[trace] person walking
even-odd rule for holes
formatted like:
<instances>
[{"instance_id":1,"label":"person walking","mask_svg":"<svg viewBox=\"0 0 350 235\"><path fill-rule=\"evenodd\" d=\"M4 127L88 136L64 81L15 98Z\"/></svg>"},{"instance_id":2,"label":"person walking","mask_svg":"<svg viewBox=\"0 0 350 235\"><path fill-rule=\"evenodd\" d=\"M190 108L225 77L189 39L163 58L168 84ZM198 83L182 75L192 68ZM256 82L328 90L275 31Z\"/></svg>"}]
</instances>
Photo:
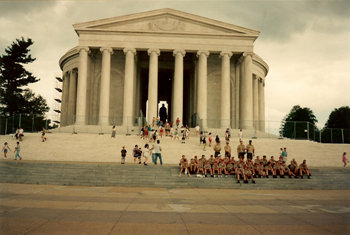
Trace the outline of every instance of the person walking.
<instances>
[{"instance_id":1,"label":"person walking","mask_svg":"<svg viewBox=\"0 0 350 235\"><path fill-rule=\"evenodd\" d=\"M11 148L9 147L7 142L5 142L3 147L2 150L4 154L4 158L7 158L7 155L8 151L11 151Z\"/></svg>"},{"instance_id":2,"label":"person walking","mask_svg":"<svg viewBox=\"0 0 350 235\"><path fill-rule=\"evenodd\" d=\"M21 161L22 159L20 155L20 142L17 142L17 144L15 148L15 152L14 150L15 154L15 160L17 160L17 156Z\"/></svg>"},{"instance_id":3,"label":"person walking","mask_svg":"<svg viewBox=\"0 0 350 235\"><path fill-rule=\"evenodd\" d=\"M342 160L344 164L344 166L345 168L348 162L349 164L349 162L346 156L346 152L344 152L342 156Z\"/></svg>"},{"instance_id":4,"label":"person walking","mask_svg":"<svg viewBox=\"0 0 350 235\"><path fill-rule=\"evenodd\" d=\"M144 148L145 148L143 152L144 162L143 164L146 166L148 166L147 163L148 159L150 155L150 151L152 150L149 149L149 145L147 144L145 144Z\"/></svg>"}]
</instances>

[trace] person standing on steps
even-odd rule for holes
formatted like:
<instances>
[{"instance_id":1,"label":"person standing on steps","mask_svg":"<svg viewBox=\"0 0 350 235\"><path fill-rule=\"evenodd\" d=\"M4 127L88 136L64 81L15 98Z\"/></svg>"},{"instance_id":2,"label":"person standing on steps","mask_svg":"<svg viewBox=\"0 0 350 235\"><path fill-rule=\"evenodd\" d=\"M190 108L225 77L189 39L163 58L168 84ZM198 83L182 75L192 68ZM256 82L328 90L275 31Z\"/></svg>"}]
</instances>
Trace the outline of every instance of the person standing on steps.
<instances>
[{"instance_id":1,"label":"person standing on steps","mask_svg":"<svg viewBox=\"0 0 350 235\"><path fill-rule=\"evenodd\" d=\"M157 161L159 157L160 163L161 166L162 164L162 158L161 153L162 149L160 145L160 140L157 140L157 144L154 145L152 149L154 151L155 157L154 164L157 165Z\"/></svg>"},{"instance_id":2,"label":"person standing on steps","mask_svg":"<svg viewBox=\"0 0 350 235\"><path fill-rule=\"evenodd\" d=\"M242 129L241 128L239 132L239 136L238 136L240 141L244 140L243 139L243 134Z\"/></svg>"},{"instance_id":3,"label":"person standing on steps","mask_svg":"<svg viewBox=\"0 0 350 235\"><path fill-rule=\"evenodd\" d=\"M166 123L167 117L167 110L164 104L162 104L162 106L159 110L160 121L163 121L161 122Z\"/></svg>"},{"instance_id":4,"label":"person standing on steps","mask_svg":"<svg viewBox=\"0 0 350 235\"><path fill-rule=\"evenodd\" d=\"M116 134L116 129L115 125L113 125L112 130L111 138L115 138Z\"/></svg>"},{"instance_id":5,"label":"person standing on steps","mask_svg":"<svg viewBox=\"0 0 350 235\"><path fill-rule=\"evenodd\" d=\"M125 164L125 160L127 151L125 148L125 146L122 146L121 155L121 164Z\"/></svg>"},{"instance_id":6,"label":"person standing on steps","mask_svg":"<svg viewBox=\"0 0 350 235\"><path fill-rule=\"evenodd\" d=\"M22 158L19 153L20 153L20 142L17 142L17 144L15 148L15 152L14 150L15 154L15 160L17 160L17 156L21 161L22 159Z\"/></svg>"},{"instance_id":7,"label":"person standing on steps","mask_svg":"<svg viewBox=\"0 0 350 235\"><path fill-rule=\"evenodd\" d=\"M237 153L238 157L239 157L243 158L241 159L244 160L244 156L246 152L245 152L246 150L245 145L244 145L242 140L240 140L240 143L237 147Z\"/></svg>"},{"instance_id":8,"label":"person standing on steps","mask_svg":"<svg viewBox=\"0 0 350 235\"><path fill-rule=\"evenodd\" d=\"M254 145L252 145L252 140L249 140L249 144L246 146L247 158L248 159L252 160L253 158L253 156L255 152Z\"/></svg>"}]
</instances>

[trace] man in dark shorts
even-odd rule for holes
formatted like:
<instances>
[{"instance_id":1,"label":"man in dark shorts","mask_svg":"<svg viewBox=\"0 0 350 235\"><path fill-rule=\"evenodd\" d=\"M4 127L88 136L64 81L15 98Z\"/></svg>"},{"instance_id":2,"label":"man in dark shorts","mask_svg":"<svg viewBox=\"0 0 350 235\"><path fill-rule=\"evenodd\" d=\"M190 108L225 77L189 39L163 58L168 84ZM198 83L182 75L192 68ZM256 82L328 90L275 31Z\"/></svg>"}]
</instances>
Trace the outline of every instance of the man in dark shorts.
<instances>
[{"instance_id":1,"label":"man in dark shorts","mask_svg":"<svg viewBox=\"0 0 350 235\"><path fill-rule=\"evenodd\" d=\"M252 140L249 140L249 143L246 147L247 154L247 158L251 160L253 159L253 155L255 152L254 146L252 144Z\"/></svg>"},{"instance_id":2,"label":"man in dark shorts","mask_svg":"<svg viewBox=\"0 0 350 235\"><path fill-rule=\"evenodd\" d=\"M244 146L243 141L240 141L240 143L237 147L237 151L238 157L239 157L243 158L241 159L244 160L244 156L246 152L244 151L246 151L245 144Z\"/></svg>"}]
</instances>

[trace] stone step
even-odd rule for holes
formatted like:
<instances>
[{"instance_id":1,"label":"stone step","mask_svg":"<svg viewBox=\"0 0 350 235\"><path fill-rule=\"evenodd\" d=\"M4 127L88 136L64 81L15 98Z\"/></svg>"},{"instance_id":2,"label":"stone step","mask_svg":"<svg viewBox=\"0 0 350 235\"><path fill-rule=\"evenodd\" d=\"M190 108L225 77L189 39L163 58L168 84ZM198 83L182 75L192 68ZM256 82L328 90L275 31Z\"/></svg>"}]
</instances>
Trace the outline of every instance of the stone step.
<instances>
[{"instance_id":1,"label":"stone step","mask_svg":"<svg viewBox=\"0 0 350 235\"><path fill-rule=\"evenodd\" d=\"M113 186L146 186L169 187L214 188L279 189L350 189L350 182L348 181L350 174L350 170L346 169L322 168L311 169L312 175L312 179L303 178L305 179L274 178L270 177L269 179L260 178L256 178L256 184L248 183L250 184L237 184L234 176L218 178L201 178L194 175L190 177L183 175L178 177L179 167L175 165L153 166L146 167L137 165L122 165L114 163L109 164L105 163L87 163L65 162L25 161L4 161L0 163L0 182L13 183L42 184L69 185Z\"/></svg>"}]
</instances>

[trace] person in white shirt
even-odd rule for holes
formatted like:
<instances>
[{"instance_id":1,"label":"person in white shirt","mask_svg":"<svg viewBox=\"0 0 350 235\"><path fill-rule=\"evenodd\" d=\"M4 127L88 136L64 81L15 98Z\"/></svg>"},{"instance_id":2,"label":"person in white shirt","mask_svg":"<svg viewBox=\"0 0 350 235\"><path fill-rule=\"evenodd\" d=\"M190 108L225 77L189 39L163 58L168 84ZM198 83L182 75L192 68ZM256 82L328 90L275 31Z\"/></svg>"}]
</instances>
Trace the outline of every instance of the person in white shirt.
<instances>
[{"instance_id":1,"label":"person in white shirt","mask_svg":"<svg viewBox=\"0 0 350 235\"><path fill-rule=\"evenodd\" d=\"M154 164L157 165L157 161L159 157L160 163L161 166L162 164L162 158L161 153L162 149L160 145L160 140L157 140L157 144L154 145L151 150L154 152Z\"/></svg>"}]
</instances>

